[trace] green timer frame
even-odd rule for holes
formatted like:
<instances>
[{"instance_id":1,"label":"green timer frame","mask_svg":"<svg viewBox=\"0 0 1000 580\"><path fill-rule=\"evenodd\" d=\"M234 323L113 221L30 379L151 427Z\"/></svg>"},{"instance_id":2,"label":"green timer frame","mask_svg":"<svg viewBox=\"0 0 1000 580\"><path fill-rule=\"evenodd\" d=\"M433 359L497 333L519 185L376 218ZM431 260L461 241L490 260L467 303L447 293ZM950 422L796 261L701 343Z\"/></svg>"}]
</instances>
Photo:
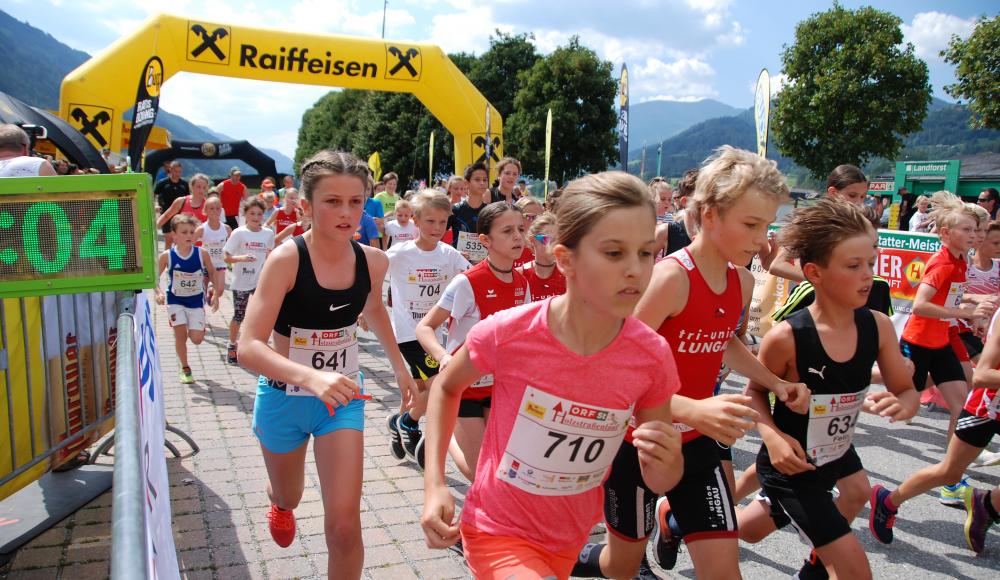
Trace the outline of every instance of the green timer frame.
<instances>
[{"instance_id":1,"label":"green timer frame","mask_svg":"<svg viewBox=\"0 0 1000 580\"><path fill-rule=\"evenodd\" d=\"M155 222L150 175L144 173L13 178L0 179L0 298L152 288L156 279Z\"/></svg>"}]
</instances>

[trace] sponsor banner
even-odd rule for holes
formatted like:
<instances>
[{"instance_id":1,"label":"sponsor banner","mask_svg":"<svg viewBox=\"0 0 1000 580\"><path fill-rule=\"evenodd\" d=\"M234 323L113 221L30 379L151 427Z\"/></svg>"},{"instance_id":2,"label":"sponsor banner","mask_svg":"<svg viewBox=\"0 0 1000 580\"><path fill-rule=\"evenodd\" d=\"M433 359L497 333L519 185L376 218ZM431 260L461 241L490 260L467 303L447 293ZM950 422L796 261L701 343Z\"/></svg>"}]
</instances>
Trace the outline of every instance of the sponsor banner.
<instances>
[{"instance_id":1,"label":"sponsor banner","mask_svg":"<svg viewBox=\"0 0 1000 580\"><path fill-rule=\"evenodd\" d=\"M621 69L619 84L619 107L620 107L618 128L619 136L619 153L621 168L622 171L628 171L628 140L629 132L628 125L629 117L628 70L624 62Z\"/></svg>"},{"instance_id":2,"label":"sponsor banner","mask_svg":"<svg viewBox=\"0 0 1000 580\"><path fill-rule=\"evenodd\" d=\"M767 69L763 69L760 73L756 83L755 96L754 117L755 121L757 154L762 157L766 157L767 150L769 119L770 97L770 79Z\"/></svg>"},{"instance_id":3,"label":"sponsor banner","mask_svg":"<svg viewBox=\"0 0 1000 580\"><path fill-rule=\"evenodd\" d=\"M130 139L128 150L132 172L138 172L142 170L143 160L142 153L154 125L158 111L160 88L164 79L163 64L159 57L153 56L148 60L143 68L138 86L135 106L133 110L132 123L129 135Z\"/></svg>"},{"instance_id":4,"label":"sponsor banner","mask_svg":"<svg viewBox=\"0 0 1000 580\"><path fill-rule=\"evenodd\" d=\"M172 534L169 486L164 448L164 439L166 422L163 395L163 380L160 368L154 325L147 293L137 294L134 319L135 329L134 334L140 396L140 440L145 491L146 531L148 566L147 577L162 579L179 578L176 552ZM132 388L131 384L122 386L126 388Z\"/></svg>"},{"instance_id":5,"label":"sponsor banner","mask_svg":"<svg viewBox=\"0 0 1000 580\"><path fill-rule=\"evenodd\" d=\"M888 280L894 315L891 319L899 336L912 310L912 304L927 262L940 248L940 242L936 236L929 234L879 230L879 255L876 261L875 274ZM793 284L786 280L769 274L761 266L755 257L751 270L755 278L755 286L749 314L748 332L761 338L772 326L771 313L787 299Z\"/></svg>"}]
</instances>

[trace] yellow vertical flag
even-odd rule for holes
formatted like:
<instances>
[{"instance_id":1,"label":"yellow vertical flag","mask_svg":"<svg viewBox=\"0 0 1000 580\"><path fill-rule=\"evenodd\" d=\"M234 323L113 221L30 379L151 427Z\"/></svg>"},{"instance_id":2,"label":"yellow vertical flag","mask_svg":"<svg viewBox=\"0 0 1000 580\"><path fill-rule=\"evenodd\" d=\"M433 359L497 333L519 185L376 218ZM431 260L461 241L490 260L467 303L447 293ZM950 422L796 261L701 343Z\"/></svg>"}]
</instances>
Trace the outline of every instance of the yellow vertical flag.
<instances>
[{"instance_id":1,"label":"yellow vertical flag","mask_svg":"<svg viewBox=\"0 0 1000 580\"><path fill-rule=\"evenodd\" d=\"M552 111L549 107L547 114L546 125L545 148L545 174L544 199L547 200L549 185L549 178L551 154L552 130Z\"/></svg>"},{"instance_id":2,"label":"yellow vertical flag","mask_svg":"<svg viewBox=\"0 0 1000 580\"><path fill-rule=\"evenodd\" d=\"M375 181L381 180L382 174L382 170L380 156L378 150L370 155L368 161L368 165L372 172L374 177Z\"/></svg>"},{"instance_id":3,"label":"yellow vertical flag","mask_svg":"<svg viewBox=\"0 0 1000 580\"><path fill-rule=\"evenodd\" d=\"M427 184L427 187L433 187L434 179L433 181L434 167L434 149L435 133L433 130L430 134L429 143L429 176Z\"/></svg>"}]
</instances>

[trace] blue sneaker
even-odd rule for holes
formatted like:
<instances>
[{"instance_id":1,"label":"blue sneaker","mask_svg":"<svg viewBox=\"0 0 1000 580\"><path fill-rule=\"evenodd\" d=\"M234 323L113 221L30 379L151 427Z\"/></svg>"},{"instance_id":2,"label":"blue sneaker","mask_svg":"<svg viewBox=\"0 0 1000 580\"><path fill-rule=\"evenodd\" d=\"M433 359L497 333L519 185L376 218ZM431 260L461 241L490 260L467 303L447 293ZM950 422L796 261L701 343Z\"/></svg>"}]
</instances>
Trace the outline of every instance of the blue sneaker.
<instances>
[{"instance_id":1,"label":"blue sneaker","mask_svg":"<svg viewBox=\"0 0 1000 580\"><path fill-rule=\"evenodd\" d=\"M960 508L965 507L965 499L967 495L971 493L971 488L964 476L956 485L948 485L942 486L939 499L940 503L946 506Z\"/></svg>"},{"instance_id":2,"label":"blue sneaker","mask_svg":"<svg viewBox=\"0 0 1000 580\"><path fill-rule=\"evenodd\" d=\"M879 541L884 544L888 544L892 542L893 538L893 528L896 516L896 511L889 508L886 504L886 500L891 492L879 483L872 487L870 502L869 529L873 536Z\"/></svg>"}]
</instances>

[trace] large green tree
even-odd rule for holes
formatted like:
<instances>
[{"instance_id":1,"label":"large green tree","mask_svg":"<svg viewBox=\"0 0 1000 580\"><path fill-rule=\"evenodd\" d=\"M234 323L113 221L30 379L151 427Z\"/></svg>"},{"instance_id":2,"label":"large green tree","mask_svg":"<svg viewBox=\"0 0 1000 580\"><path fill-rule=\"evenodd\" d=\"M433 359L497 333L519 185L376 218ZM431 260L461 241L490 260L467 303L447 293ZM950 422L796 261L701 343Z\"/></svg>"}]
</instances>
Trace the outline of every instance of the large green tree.
<instances>
[{"instance_id":1,"label":"large green tree","mask_svg":"<svg viewBox=\"0 0 1000 580\"><path fill-rule=\"evenodd\" d=\"M894 158L901 148L903 136L919 130L931 98L927 65L915 56L912 44L904 44L900 18L890 13L867 7L849 11L836 3L832 9L813 15L797 25L794 45L784 47L782 58L786 84L775 100L772 121L774 140L781 152L809 170L818 179L838 165L847 163L859 165L874 157Z\"/></svg>"},{"instance_id":2,"label":"large green tree","mask_svg":"<svg viewBox=\"0 0 1000 580\"><path fill-rule=\"evenodd\" d=\"M953 35L947 49L940 53L946 62L956 65L957 84L945 86L946 92L956 99L968 101L969 107L973 113L970 123L972 127L1000 129L1000 15L991 19L981 18L969 38L965 40Z\"/></svg>"},{"instance_id":3,"label":"large green tree","mask_svg":"<svg viewBox=\"0 0 1000 580\"><path fill-rule=\"evenodd\" d=\"M495 35L490 37L490 48L476 60L470 70L465 71L470 80L496 109L505 120L514 112L515 95L521 87L521 82L518 76L519 72L530 70L540 58L532 41L535 37L530 34L509 34L496 30Z\"/></svg>"},{"instance_id":4,"label":"large green tree","mask_svg":"<svg viewBox=\"0 0 1000 580\"><path fill-rule=\"evenodd\" d=\"M353 140L360 119L359 112L369 93L362 91L348 89L340 91L332 91L323 96L310 108L304 112L299 130L294 162L296 169L309 157L319 150L328 148L337 150L354 151Z\"/></svg>"},{"instance_id":5,"label":"large green tree","mask_svg":"<svg viewBox=\"0 0 1000 580\"><path fill-rule=\"evenodd\" d=\"M523 172L539 178L544 177L545 133L546 115L549 108L553 110L553 131L550 179L565 181L586 172L602 171L615 161L617 154L616 116L614 105L617 89L610 62L599 59L594 51L581 45L575 35L566 46L559 47L551 54L537 61L530 70L520 73L518 82L524 84L514 99L514 113L505 120L505 152L519 158L523 166Z\"/></svg>"}]
</instances>

